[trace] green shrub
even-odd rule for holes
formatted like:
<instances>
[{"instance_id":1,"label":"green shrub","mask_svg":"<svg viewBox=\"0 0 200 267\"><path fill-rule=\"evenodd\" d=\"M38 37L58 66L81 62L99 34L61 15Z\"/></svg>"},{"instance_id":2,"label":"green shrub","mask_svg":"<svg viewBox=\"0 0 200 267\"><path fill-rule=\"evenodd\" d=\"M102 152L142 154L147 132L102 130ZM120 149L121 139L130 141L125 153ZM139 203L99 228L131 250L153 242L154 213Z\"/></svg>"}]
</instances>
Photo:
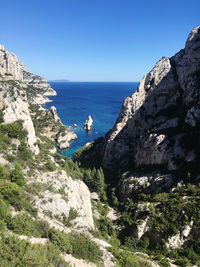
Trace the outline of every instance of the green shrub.
<instances>
[{"instance_id":1,"label":"green shrub","mask_svg":"<svg viewBox=\"0 0 200 267\"><path fill-rule=\"evenodd\" d=\"M0 126L0 130L8 135L9 137L14 138L23 138L27 136L27 132L23 129L23 121L21 120L17 120L19 121L16 121L12 123L7 124L3 124Z\"/></svg>"},{"instance_id":2,"label":"green shrub","mask_svg":"<svg viewBox=\"0 0 200 267\"><path fill-rule=\"evenodd\" d=\"M47 171L54 171L56 168L55 164L54 163L54 162L49 159L48 159L45 164L44 166L44 170Z\"/></svg>"},{"instance_id":3,"label":"green shrub","mask_svg":"<svg viewBox=\"0 0 200 267\"><path fill-rule=\"evenodd\" d=\"M112 248L110 249L113 254L116 258L118 262L121 267L139 267L141 266L137 257L133 252L127 250L123 250L115 249Z\"/></svg>"},{"instance_id":4,"label":"green shrub","mask_svg":"<svg viewBox=\"0 0 200 267\"><path fill-rule=\"evenodd\" d=\"M165 267L170 267L171 266L169 262L166 258L162 258L159 262L160 266Z\"/></svg>"},{"instance_id":5,"label":"green shrub","mask_svg":"<svg viewBox=\"0 0 200 267\"><path fill-rule=\"evenodd\" d=\"M8 178L8 174L4 166L2 165L0 165L0 179L4 179Z\"/></svg>"},{"instance_id":6,"label":"green shrub","mask_svg":"<svg viewBox=\"0 0 200 267\"><path fill-rule=\"evenodd\" d=\"M7 226L7 228L11 230L15 233L30 236L46 238L48 235L49 228L49 224L45 221L41 220L33 220L31 216L25 213L21 214L17 214L16 216L7 216L6 220Z\"/></svg>"},{"instance_id":7,"label":"green shrub","mask_svg":"<svg viewBox=\"0 0 200 267\"><path fill-rule=\"evenodd\" d=\"M24 139L22 139L20 145L18 147L18 153L19 159L21 159L23 161L28 161L32 159L33 159L33 157L32 153L29 148L28 148L26 143Z\"/></svg>"},{"instance_id":8,"label":"green shrub","mask_svg":"<svg viewBox=\"0 0 200 267\"><path fill-rule=\"evenodd\" d=\"M48 234L49 240L63 252L68 253L72 253L72 245L70 244L69 235L68 235L57 230L53 228L49 230Z\"/></svg>"},{"instance_id":9,"label":"green shrub","mask_svg":"<svg viewBox=\"0 0 200 267\"><path fill-rule=\"evenodd\" d=\"M3 112L4 111L0 110L0 123L4 122L3 121Z\"/></svg>"},{"instance_id":10,"label":"green shrub","mask_svg":"<svg viewBox=\"0 0 200 267\"><path fill-rule=\"evenodd\" d=\"M51 267L55 266L62 267L66 267L70 265L66 263L60 258L58 249L52 244L48 243L44 245L37 244L33 245L28 242L24 240L21 240L14 236L7 236L1 235L0 240L1 238L0 247L0 262L2 267L9 267L13 266L24 267L47 266Z\"/></svg>"},{"instance_id":11,"label":"green shrub","mask_svg":"<svg viewBox=\"0 0 200 267\"><path fill-rule=\"evenodd\" d=\"M188 259L186 258L179 258L175 260L175 264L177 264L182 267L186 267L190 266L190 263Z\"/></svg>"},{"instance_id":12,"label":"green shrub","mask_svg":"<svg viewBox=\"0 0 200 267\"><path fill-rule=\"evenodd\" d=\"M62 220L64 224L68 227L71 227L72 226L71 221L73 220L79 216L77 211L73 208L71 206L68 217L66 217L66 216L63 212L62 216L63 218Z\"/></svg>"},{"instance_id":13,"label":"green shrub","mask_svg":"<svg viewBox=\"0 0 200 267\"><path fill-rule=\"evenodd\" d=\"M16 184L20 186L24 186L26 183L26 181L24 175L22 171L22 168L20 164L18 163L16 163L15 166L15 168L11 171L10 176L11 181L16 183Z\"/></svg>"},{"instance_id":14,"label":"green shrub","mask_svg":"<svg viewBox=\"0 0 200 267\"><path fill-rule=\"evenodd\" d=\"M0 194L12 205L18 209L20 209L22 208L21 205L22 192L19 186L15 183L9 181L4 182L6 183L0 184Z\"/></svg>"},{"instance_id":15,"label":"green shrub","mask_svg":"<svg viewBox=\"0 0 200 267\"><path fill-rule=\"evenodd\" d=\"M4 220L8 214L7 209L8 211L8 208L5 202L5 200L4 202L1 198L0 201L0 220Z\"/></svg>"},{"instance_id":16,"label":"green shrub","mask_svg":"<svg viewBox=\"0 0 200 267\"><path fill-rule=\"evenodd\" d=\"M101 251L95 242L91 241L90 239L86 237L82 234L79 234L75 233L77 234L72 234L70 237L70 242L73 248L72 255L77 258L86 260L87 261L96 263L97 262L101 261L102 252Z\"/></svg>"}]
</instances>

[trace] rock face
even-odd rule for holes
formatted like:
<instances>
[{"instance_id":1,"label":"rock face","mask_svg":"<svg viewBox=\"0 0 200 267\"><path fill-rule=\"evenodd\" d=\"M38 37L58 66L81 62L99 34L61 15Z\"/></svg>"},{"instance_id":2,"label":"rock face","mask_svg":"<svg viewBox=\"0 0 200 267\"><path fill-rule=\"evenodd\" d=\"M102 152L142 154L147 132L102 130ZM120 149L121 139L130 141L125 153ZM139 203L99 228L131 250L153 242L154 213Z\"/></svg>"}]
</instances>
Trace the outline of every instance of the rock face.
<instances>
[{"instance_id":1,"label":"rock face","mask_svg":"<svg viewBox=\"0 0 200 267\"><path fill-rule=\"evenodd\" d=\"M58 148L60 149L64 149L69 148L71 142L77 138L77 135L72 131L66 131L63 133L59 133L57 138Z\"/></svg>"},{"instance_id":2,"label":"rock face","mask_svg":"<svg viewBox=\"0 0 200 267\"><path fill-rule=\"evenodd\" d=\"M20 93L16 84L16 87L9 83L2 83L1 85L0 100L0 105L3 109L3 119L4 123L12 123L18 120L22 120L23 122L23 127L27 132L27 144L34 154L38 154L39 152L38 146L36 145L35 144L37 140L36 138L35 131L29 110L29 105L26 96Z\"/></svg>"},{"instance_id":3,"label":"rock face","mask_svg":"<svg viewBox=\"0 0 200 267\"><path fill-rule=\"evenodd\" d=\"M84 125L84 129L87 131L90 131L92 127L93 123L93 120L89 114L88 120L87 118Z\"/></svg>"},{"instance_id":4,"label":"rock face","mask_svg":"<svg viewBox=\"0 0 200 267\"><path fill-rule=\"evenodd\" d=\"M73 220L73 228L94 228L94 224L92 214L92 209L90 199L90 193L88 188L82 181L78 180L74 180L70 177L66 175L66 173L62 170L61 172L57 171L45 173L42 175L40 174L35 178L34 182L39 182L45 184L51 185L54 189L54 191L46 190L40 195L34 198L35 202L35 206L37 207L40 212L50 212L54 215L63 216L64 213L67 218L71 208L75 209L78 213L78 217ZM57 193L53 192L57 189ZM62 196L64 192L64 197Z\"/></svg>"},{"instance_id":5,"label":"rock face","mask_svg":"<svg viewBox=\"0 0 200 267\"><path fill-rule=\"evenodd\" d=\"M193 222L192 220L190 223L190 224L185 226L183 230L178 232L176 235L169 237L167 242L166 245L169 248L180 248L187 240L187 238L190 234L192 230Z\"/></svg>"},{"instance_id":6,"label":"rock face","mask_svg":"<svg viewBox=\"0 0 200 267\"><path fill-rule=\"evenodd\" d=\"M57 113L57 111L55 107L56 106L51 106L50 111L55 121L60 121L60 119Z\"/></svg>"},{"instance_id":7,"label":"rock face","mask_svg":"<svg viewBox=\"0 0 200 267\"><path fill-rule=\"evenodd\" d=\"M30 86L32 86L40 90L40 93L43 93L45 96L56 95L56 93L47 82L45 79L37 75L35 75L29 72L25 65L18 59L16 55L7 51L1 43L0 48L0 74L10 80L18 80Z\"/></svg>"},{"instance_id":8,"label":"rock face","mask_svg":"<svg viewBox=\"0 0 200 267\"><path fill-rule=\"evenodd\" d=\"M134 199L134 194L136 194L141 191L145 193L146 194L157 194L159 193L170 189L174 183L174 177L170 174L164 174L162 175L155 171L155 172L151 173L147 173L143 174L135 173L130 174L120 180L119 183L120 196L124 198L125 199L132 196Z\"/></svg>"},{"instance_id":9,"label":"rock face","mask_svg":"<svg viewBox=\"0 0 200 267\"><path fill-rule=\"evenodd\" d=\"M112 169L116 168L126 169L127 165L131 163L134 167L139 168L143 166L153 166L151 165L163 166L170 171L179 169L186 163L194 160L198 155L198 151L194 149L194 143L199 144L198 127L200 123L200 25L190 33L184 49L171 58L163 57L149 73L143 77L135 93L125 99L118 117L114 126L111 131L107 133L104 143L103 153L103 163L104 167Z\"/></svg>"}]
</instances>

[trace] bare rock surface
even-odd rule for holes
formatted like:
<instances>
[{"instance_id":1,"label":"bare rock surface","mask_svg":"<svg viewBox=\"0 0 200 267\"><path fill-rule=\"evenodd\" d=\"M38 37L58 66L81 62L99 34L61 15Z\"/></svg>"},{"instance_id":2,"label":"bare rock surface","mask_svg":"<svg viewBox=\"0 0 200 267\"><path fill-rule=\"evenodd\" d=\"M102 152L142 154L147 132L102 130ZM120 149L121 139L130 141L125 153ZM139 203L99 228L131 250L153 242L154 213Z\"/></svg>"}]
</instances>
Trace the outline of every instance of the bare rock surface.
<instances>
[{"instance_id":1,"label":"bare rock surface","mask_svg":"<svg viewBox=\"0 0 200 267\"><path fill-rule=\"evenodd\" d=\"M56 95L56 91L52 89L45 79L37 75L30 73L24 64L24 63L19 60L16 55L7 51L1 43L0 48L0 72L1 76L5 76L3 77L8 79L6 80L18 80L28 85L38 89L39 92L45 96L49 96ZM48 98L43 98L46 99Z\"/></svg>"},{"instance_id":2,"label":"bare rock surface","mask_svg":"<svg viewBox=\"0 0 200 267\"><path fill-rule=\"evenodd\" d=\"M59 121L60 121L60 119L57 113L56 107L55 106L51 106L50 111L53 117L56 122Z\"/></svg>"},{"instance_id":3,"label":"bare rock surface","mask_svg":"<svg viewBox=\"0 0 200 267\"><path fill-rule=\"evenodd\" d=\"M90 131L92 127L93 123L93 120L89 114L88 119L86 119L84 126L84 128L86 131Z\"/></svg>"},{"instance_id":4,"label":"bare rock surface","mask_svg":"<svg viewBox=\"0 0 200 267\"><path fill-rule=\"evenodd\" d=\"M143 77L135 93L125 99L119 116L111 131L106 134L102 151L104 168L113 169L125 169L130 162L136 167L156 165L163 166L169 170L178 170L187 162L195 159L194 147L184 147L184 140L194 138L194 143L197 138L194 133L200 121L200 93L199 86L200 64L200 25L190 33L184 49L171 58L163 57L148 74Z\"/></svg>"},{"instance_id":5,"label":"bare rock surface","mask_svg":"<svg viewBox=\"0 0 200 267\"><path fill-rule=\"evenodd\" d=\"M72 131L70 131L66 130L65 132L61 133L59 133L57 138L58 148L60 149L64 149L69 148L71 142L77 138L77 135Z\"/></svg>"},{"instance_id":6,"label":"bare rock surface","mask_svg":"<svg viewBox=\"0 0 200 267\"><path fill-rule=\"evenodd\" d=\"M90 198L90 193L86 185L82 181L78 180L74 180L70 177L66 175L65 171L55 171L53 172L49 172L37 175L34 182L39 182L45 184L52 185L52 191L49 189L46 190L39 195L34 197L35 202L35 206L37 207L40 212L47 212L51 211L52 215L57 215L62 217L63 213L67 218L71 208L75 209L78 213L78 217L73 220L73 227L81 228L94 228Z\"/></svg>"},{"instance_id":7,"label":"bare rock surface","mask_svg":"<svg viewBox=\"0 0 200 267\"><path fill-rule=\"evenodd\" d=\"M156 171L152 173L144 173L146 174L136 173L130 174L120 180L119 185L120 194L122 198L123 199L127 199L125 198L132 196L134 199L134 194L137 194L137 192L142 190L145 194L152 193L159 193L163 191L164 190L169 190L172 186L174 184L173 177L171 174L162 174L162 175L157 171Z\"/></svg>"},{"instance_id":8,"label":"bare rock surface","mask_svg":"<svg viewBox=\"0 0 200 267\"><path fill-rule=\"evenodd\" d=\"M12 87L12 92L13 96L8 94L7 95L6 97L2 97L5 96L5 91L10 90L12 85L7 85L5 84L1 87L2 89L0 93L0 98L2 102L3 110L3 119L4 123L12 123L18 120L22 120L24 129L26 130L28 134L27 137L27 141L28 145L32 151L36 154L40 153L38 148L35 144L37 140L35 133L35 131L29 110L29 105L26 97L19 94L17 89L16 87Z\"/></svg>"}]
</instances>

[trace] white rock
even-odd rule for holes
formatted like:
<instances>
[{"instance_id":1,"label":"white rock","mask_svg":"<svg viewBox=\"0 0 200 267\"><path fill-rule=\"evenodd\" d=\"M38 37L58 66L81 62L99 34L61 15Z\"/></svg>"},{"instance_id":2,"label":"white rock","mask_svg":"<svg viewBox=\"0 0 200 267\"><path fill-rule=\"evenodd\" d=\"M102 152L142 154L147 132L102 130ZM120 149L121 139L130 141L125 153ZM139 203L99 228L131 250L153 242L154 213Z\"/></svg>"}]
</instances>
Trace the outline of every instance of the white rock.
<instances>
[{"instance_id":1,"label":"white rock","mask_svg":"<svg viewBox=\"0 0 200 267\"><path fill-rule=\"evenodd\" d=\"M71 142L77 138L77 135L72 131L66 131L63 133L59 134L57 140L59 150L60 149L64 149L69 148Z\"/></svg>"},{"instance_id":2,"label":"white rock","mask_svg":"<svg viewBox=\"0 0 200 267\"><path fill-rule=\"evenodd\" d=\"M166 166L170 170L177 170L184 164L185 160L194 160L195 155L194 151L190 151L190 156L187 156L188 151L183 144L182 138L187 134L184 129L184 121L191 127L195 127L200 124L200 101L199 84L200 62L200 25L191 32L186 43L185 49L180 51L172 58L163 57L148 74L143 77L135 93L125 99L119 116L116 121L112 129L108 132L102 145L103 163L104 167L111 169L123 169L131 162L136 167L154 165ZM180 110L185 111L180 114Z\"/></svg>"},{"instance_id":3,"label":"white rock","mask_svg":"<svg viewBox=\"0 0 200 267\"><path fill-rule=\"evenodd\" d=\"M36 175L34 182L38 182L42 183L51 184L55 190L64 189L67 196L68 201L65 200L60 193L51 192L47 190L43 192L42 197L38 196L34 197L35 202L35 206L38 208L39 212L51 211L53 215L57 215L62 216L63 212L67 217L69 214L70 208L74 208L78 212L79 216L73 221L73 227L77 228L81 227L82 228L94 228L90 198L90 193L86 185L82 181L78 180L74 180L70 177L66 175L65 171L55 171L53 172L45 173Z\"/></svg>"},{"instance_id":4,"label":"white rock","mask_svg":"<svg viewBox=\"0 0 200 267\"><path fill-rule=\"evenodd\" d=\"M93 123L93 120L89 114L88 120L87 118L84 125L84 129L87 131L90 131L92 127Z\"/></svg>"},{"instance_id":5,"label":"white rock","mask_svg":"<svg viewBox=\"0 0 200 267\"><path fill-rule=\"evenodd\" d=\"M28 103L24 101L19 97L15 100L17 101L12 101L8 98L4 99L4 104L3 117L4 123L12 123L17 120L22 120L24 129L26 130L28 134L27 137L27 141L30 148L35 154L39 154L39 149L35 143L37 140L35 135L35 131L31 117L29 112Z\"/></svg>"},{"instance_id":6,"label":"white rock","mask_svg":"<svg viewBox=\"0 0 200 267\"><path fill-rule=\"evenodd\" d=\"M50 111L53 117L56 122L59 121L60 121L60 119L57 113L56 107L55 106L51 106Z\"/></svg>"}]
</instances>

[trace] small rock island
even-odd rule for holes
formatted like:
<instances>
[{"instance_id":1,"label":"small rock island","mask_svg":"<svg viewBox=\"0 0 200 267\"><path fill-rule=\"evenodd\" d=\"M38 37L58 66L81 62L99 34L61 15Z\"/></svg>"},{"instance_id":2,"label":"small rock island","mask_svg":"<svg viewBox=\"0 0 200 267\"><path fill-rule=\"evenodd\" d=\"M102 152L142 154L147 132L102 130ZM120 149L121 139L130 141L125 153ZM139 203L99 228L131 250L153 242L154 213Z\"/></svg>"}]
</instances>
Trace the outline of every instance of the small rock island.
<instances>
[{"instance_id":1,"label":"small rock island","mask_svg":"<svg viewBox=\"0 0 200 267\"><path fill-rule=\"evenodd\" d=\"M93 120L89 114L88 119L86 119L84 126L84 130L89 131L91 130L93 124Z\"/></svg>"}]
</instances>

